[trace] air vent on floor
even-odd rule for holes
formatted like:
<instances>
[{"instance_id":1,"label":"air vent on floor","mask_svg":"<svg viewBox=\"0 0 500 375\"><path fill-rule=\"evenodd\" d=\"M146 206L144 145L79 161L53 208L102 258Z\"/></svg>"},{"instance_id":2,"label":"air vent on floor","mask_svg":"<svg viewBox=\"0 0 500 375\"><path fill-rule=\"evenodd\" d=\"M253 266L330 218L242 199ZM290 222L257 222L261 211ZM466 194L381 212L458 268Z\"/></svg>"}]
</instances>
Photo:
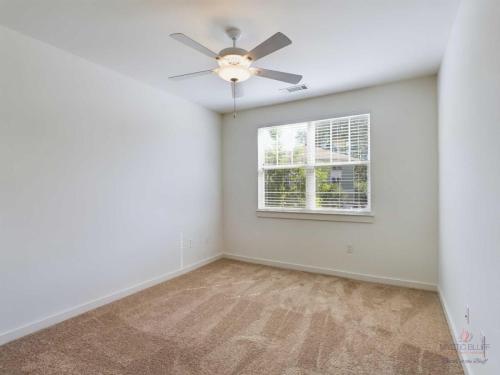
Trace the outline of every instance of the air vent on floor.
<instances>
[{"instance_id":1,"label":"air vent on floor","mask_svg":"<svg viewBox=\"0 0 500 375\"><path fill-rule=\"evenodd\" d=\"M299 84L301 85L297 85L288 87L281 89L279 90L283 92L294 93L300 91L307 90L308 88L306 84Z\"/></svg>"}]
</instances>

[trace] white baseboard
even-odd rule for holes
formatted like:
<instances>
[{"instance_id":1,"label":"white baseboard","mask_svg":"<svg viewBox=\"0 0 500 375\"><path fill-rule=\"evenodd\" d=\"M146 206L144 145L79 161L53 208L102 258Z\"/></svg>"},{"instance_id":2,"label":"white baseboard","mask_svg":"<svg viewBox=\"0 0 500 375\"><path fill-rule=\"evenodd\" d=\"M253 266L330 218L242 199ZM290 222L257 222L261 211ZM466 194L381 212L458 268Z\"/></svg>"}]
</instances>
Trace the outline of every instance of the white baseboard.
<instances>
[{"instance_id":1,"label":"white baseboard","mask_svg":"<svg viewBox=\"0 0 500 375\"><path fill-rule=\"evenodd\" d=\"M99 298L65 310L52 315L0 334L0 346L6 343L48 327L96 308L115 301L181 275L215 261L223 257L223 254L221 253L187 266L175 271L170 272L160 276L140 283Z\"/></svg>"},{"instance_id":2,"label":"white baseboard","mask_svg":"<svg viewBox=\"0 0 500 375\"><path fill-rule=\"evenodd\" d=\"M458 347L458 343L456 339L460 332L458 331L453 319L450 313L445 300L443 296L439 287L438 288L438 294L445 317L455 346ZM466 375L473 375L472 369L470 367L467 361L467 359L461 351L457 351L458 356L461 362L463 370Z\"/></svg>"},{"instance_id":3,"label":"white baseboard","mask_svg":"<svg viewBox=\"0 0 500 375\"><path fill-rule=\"evenodd\" d=\"M278 261L267 259L239 255L232 253L223 253L224 258L232 259L247 262L289 269L336 276L363 281L399 286L432 291L437 291L437 286L431 283L387 277L345 271L327 268Z\"/></svg>"}]
</instances>

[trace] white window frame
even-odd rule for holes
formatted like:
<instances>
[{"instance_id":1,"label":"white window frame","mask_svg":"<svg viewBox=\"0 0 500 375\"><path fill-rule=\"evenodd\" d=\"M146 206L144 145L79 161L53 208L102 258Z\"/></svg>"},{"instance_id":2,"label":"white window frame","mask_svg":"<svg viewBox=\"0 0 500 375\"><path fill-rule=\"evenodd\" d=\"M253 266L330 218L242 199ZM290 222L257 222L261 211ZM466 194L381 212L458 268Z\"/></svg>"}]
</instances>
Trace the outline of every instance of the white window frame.
<instances>
[{"instance_id":1,"label":"white window frame","mask_svg":"<svg viewBox=\"0 0 500 375\"><path fill-rule=\"evenodd\" d=\"M306 208L274 207L265 207L265 170L274 168L271 166L264 166L263 157L264 153L263 146L260 141L259 136L261 129L265 129L282 126L292 125L295 123L275 125L260 127L257 134L258 152L258 206L257 210L258 216L264 217L279 218L325 220L339 221L372 222L373 213L372 209L373 203L372 198L372 184L371 171L372 167L371 152L371 118L370 113L361 113L345 116L335 116L309 121L297 122L298 124L303 123L307 123L307 161L305 165L299 165L289 166L292 168L305 168L306 172ZM368 161L359 163L367 166L367 207L361 210L357 209L356 210L331 208L320 208L316 207L316 194L315 187L316 181L315 168L323 164L315 162L315 123L324 120L335 120L350 119L358 116L368 116ZM325 163L325 166L336 165L342 165L338 162L336 163ZM353 161L344 164L354 165Z\"/></svg>"}]
</instances>

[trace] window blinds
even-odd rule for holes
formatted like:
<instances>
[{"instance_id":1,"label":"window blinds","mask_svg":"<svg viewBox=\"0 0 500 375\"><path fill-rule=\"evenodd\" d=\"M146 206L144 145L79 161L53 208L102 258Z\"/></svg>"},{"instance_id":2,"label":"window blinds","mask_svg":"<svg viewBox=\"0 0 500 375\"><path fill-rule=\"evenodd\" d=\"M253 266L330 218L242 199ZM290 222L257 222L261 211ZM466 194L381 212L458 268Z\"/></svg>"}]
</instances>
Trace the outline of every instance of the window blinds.
<instances>
[{"instance_id":1,"label":"window blinds","mask_svg":"<svg viewBox=\"0 0 500 375\"><path fill-rule=\"evenodd\" d=\"M260 128L258 133L259 155L259 208L279 209L345 211L356 211L363 212L370 211L370 116L366 114L311 122Z\"/></svg>"}]
</instances>

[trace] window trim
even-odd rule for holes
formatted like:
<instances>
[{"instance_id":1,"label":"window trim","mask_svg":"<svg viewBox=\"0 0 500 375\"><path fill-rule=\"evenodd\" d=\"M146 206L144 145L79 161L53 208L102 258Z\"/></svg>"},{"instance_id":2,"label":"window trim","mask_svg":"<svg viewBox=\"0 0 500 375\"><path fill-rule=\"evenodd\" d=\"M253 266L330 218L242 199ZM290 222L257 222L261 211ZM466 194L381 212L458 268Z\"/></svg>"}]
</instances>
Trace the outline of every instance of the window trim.
<instances>
[{"instance_id":1,"label":"window trim","mask_svg":"<svg viewBox=\"0 0 500 375\"><path fill-rule=\"evenodd\" d=\"M372 146L371 141L372 116L370 111L361 111L350 113L338 114L311 119L309 116L307 119L289 121L285 123L281 122L258 126L257 131L257 176L258 180L257 203L257 208L256 212L258 217L296 219L303 219L327 221L342 221L363 222L370 223L374 221L373 176ZM304 123L319 122L325 120L338 119L368 115L368 161L358 163L361 164L368 164L367 172L368 188L368 205L367 209L362 211L333 209L327 208L316 208L312 209L307 206L303 208L269 207L265 207L263 201L265 195L264 186L265 181L263 177L265 169L279 169L288 167L286 166L276 166L276 168L269 166L265 168L261 168L260 158L262 154L261 146L259 140L259 129ZM314 171L316 167L321 167L321 162L313 165L307 163L305 164L290 165L289 168L306 168L306 173L311 170ZM346 165L353 165L353 162L347 162ZM331 165L330 163L325 163L325 167Z\"/></svg>"},{"instance_id":2,"label":"window trim","mask_svg":"<svg viewBox=\"0 0 500 375\"><path fill-rule=\"evenodd\" d=\"M375 216L373 212L365 212L327 211L328 212L323 211L302 209L283 209L266 208L262 209L257 209L256 212L257 217L264 218L291 219L304 220L327 221L347 222L368 223L373 223L375 220Z\"/></svg>"}]
</instances>

